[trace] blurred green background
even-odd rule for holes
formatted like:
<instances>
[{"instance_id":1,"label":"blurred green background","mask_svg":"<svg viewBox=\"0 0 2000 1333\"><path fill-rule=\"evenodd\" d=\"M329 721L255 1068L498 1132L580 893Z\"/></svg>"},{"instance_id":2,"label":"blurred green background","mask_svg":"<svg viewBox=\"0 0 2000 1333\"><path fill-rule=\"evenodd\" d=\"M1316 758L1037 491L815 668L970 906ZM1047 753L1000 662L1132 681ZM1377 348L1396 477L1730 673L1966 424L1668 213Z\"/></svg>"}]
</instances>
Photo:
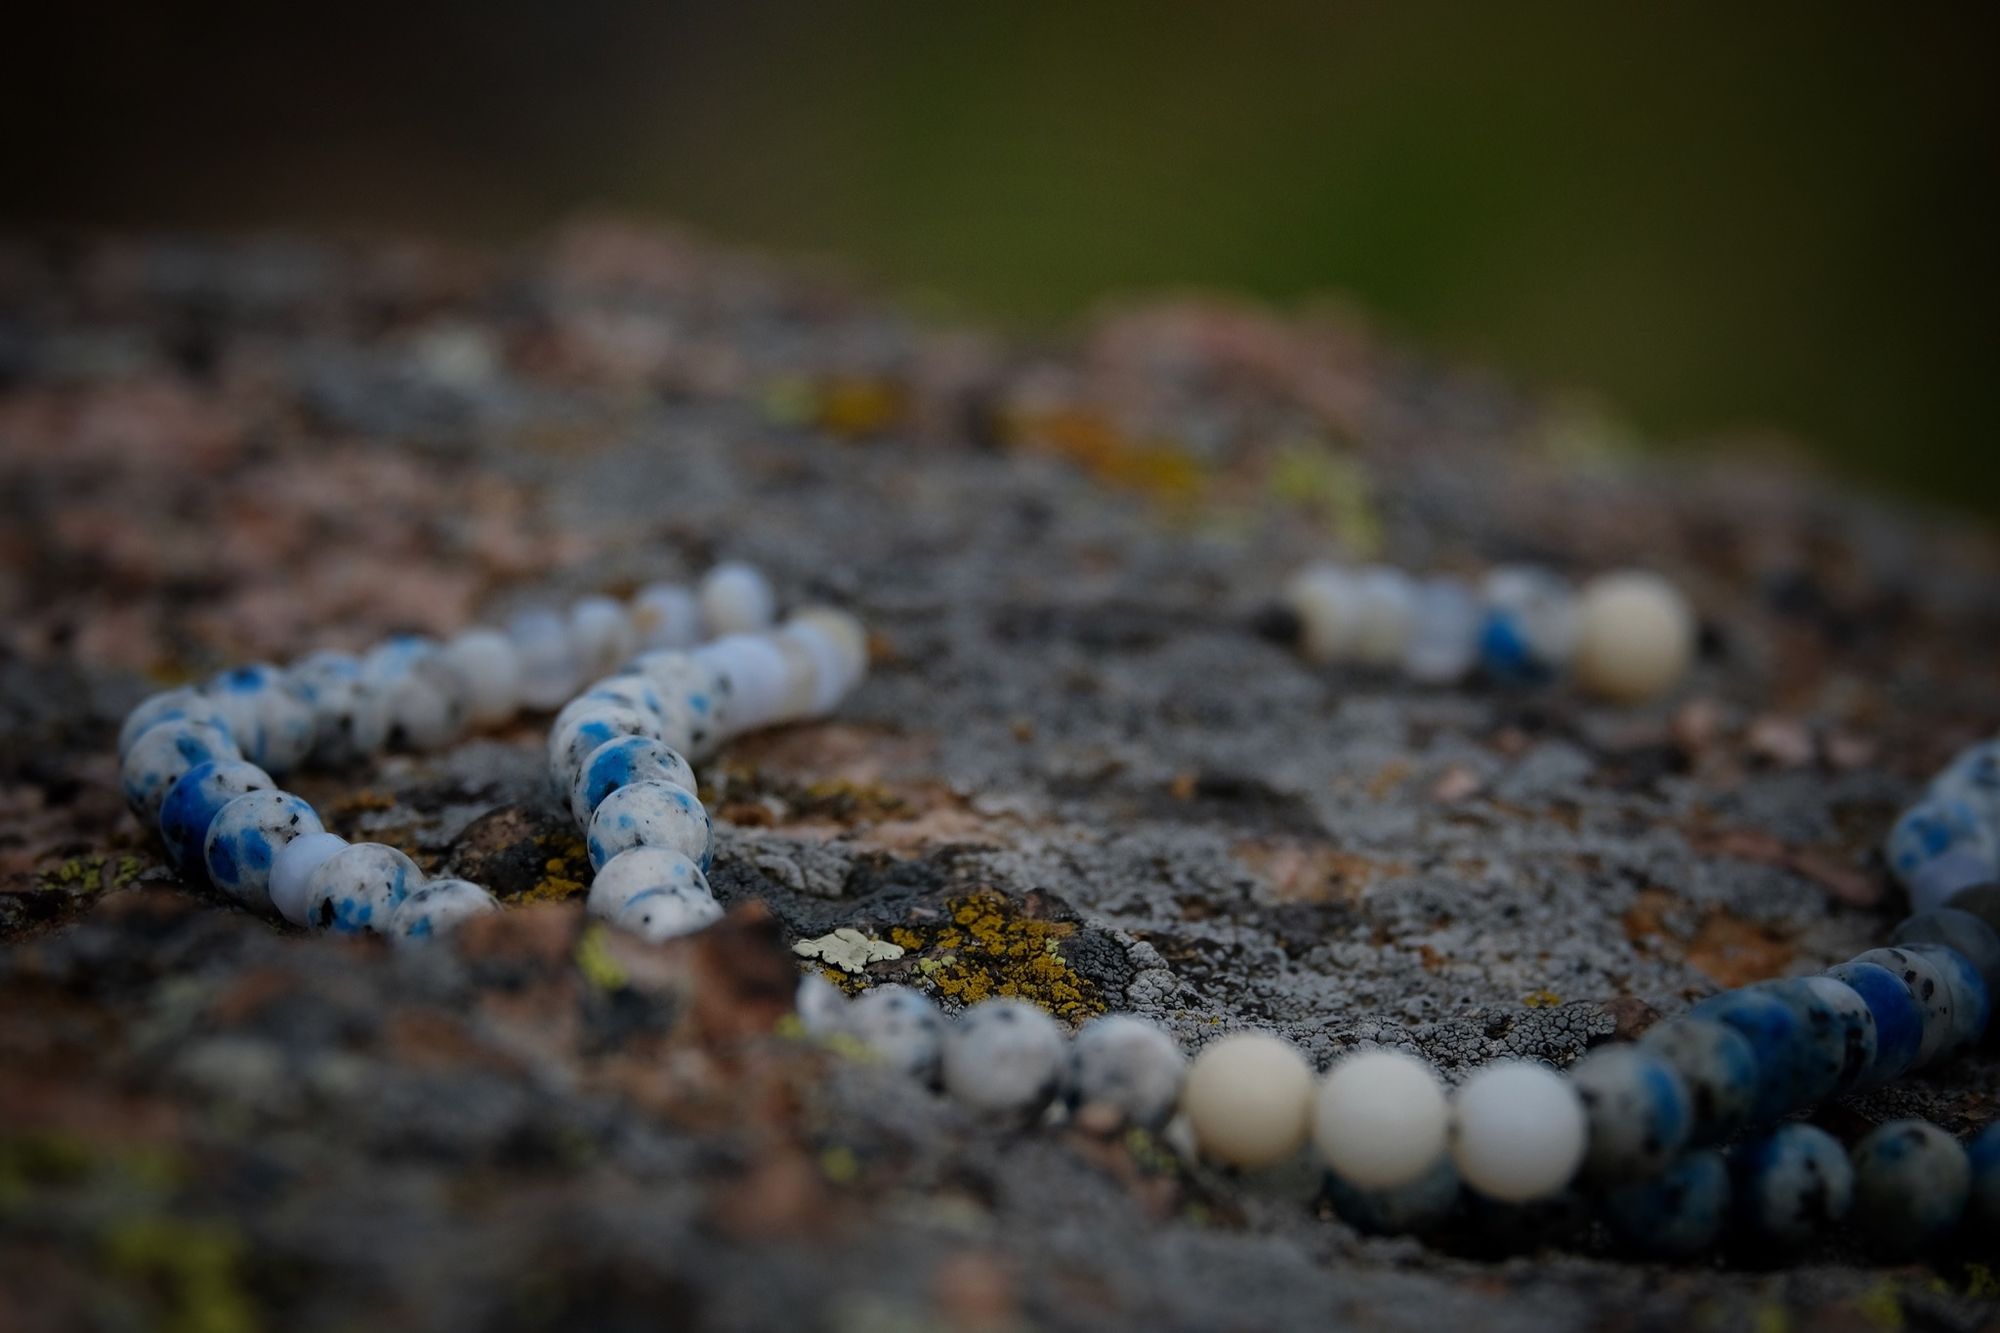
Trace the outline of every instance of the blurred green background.
<instances>
[{"instance_id":1,"label":"blurred green background","mask_svg":"<svg viewBox=\"0 0 2000 1333\"><path fill-rule=\"evenodd\" d=\"M1590 388L1649 433L1674 441L1763 428L1802 440L1854 475L1888 488L2000 514L2000 460L1989 442L1995 344L1993 7L1309 3L723 4L413 2L319 8L92 5L51 10L49 41L11 41L0 83L13 139L5 224L365 227L511 240L585 206L689 221L722 237L838 258L902 290L969 314L1040 326L1072 317L1106 295L1159 286L1226 287L1281 301L1347 292L1389 329L1553 387Z\"/></svg>"}]
</instances>

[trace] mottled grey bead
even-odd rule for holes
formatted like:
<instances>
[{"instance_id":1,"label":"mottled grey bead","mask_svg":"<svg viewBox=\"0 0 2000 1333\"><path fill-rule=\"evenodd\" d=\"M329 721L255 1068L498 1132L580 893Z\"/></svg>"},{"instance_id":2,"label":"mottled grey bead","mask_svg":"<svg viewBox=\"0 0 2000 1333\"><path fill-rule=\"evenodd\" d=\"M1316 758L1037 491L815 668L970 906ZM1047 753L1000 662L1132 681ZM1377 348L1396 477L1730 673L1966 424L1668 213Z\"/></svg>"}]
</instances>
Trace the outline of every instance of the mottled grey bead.
<instances>
[{"instance_id":1,"label":"mottled grey bead","mask_svg":"<svg viewBox=\"0 0 2000 1333\"><path fill-rule=\"evenodd\" d=\"M1716 1243L1728 1218L1731 1198L1730 1172L1722 1154L1711 1149L1687 1154L1658 1175L1613 1188L1602 1199L1605 1220L1626 1250L1649 1257L1684 1259L1702 1254Z\"/></svg>"},{"instance_id":2,"label":"mottled grey bead","mask_svg":"<svg viewBox=\"0 0 2000 1333\"><path fill-rule=\"evenodd\" d=\"M1092 1020L1077 1034L1070 1048L1069 1096L1072 1106L1114 1106L1129 1122L1155 1130L1170 1118L1177 1104L1187 1062L1176 1041L1157 1025L1131 1015L1109 1015Z\"/></svg>"},{"instance_id":3,"label":"mottled grey bead","mask_svg":"<svg viewBox=\"0 0 2000 1333\"><path fill-rule=\"evenodd\" d=\"M1923 943L1943 945L1960 953L1978 969L1990 995L2000 994L2000 932L1974 913L1960 908L1946 907L1916 914L1901 922L1892 935L1891 944L1898 946Z\"/></svg>"},{"instance_id":4,"label":"mottled grey bead","mask_svg":"<svg viewBox=\"0 0 2000 1333\"><path fill-rule=\"evenodd\" d=\"M1849 1214L1854 1198L1854 1171L1839 1141L1816 1127L1797 1123L1784 1125L1768 1136L1739 1145L1730 1155L1735 1210L1747 1239L1755 1247L1782 1252L1796 1252Z\"/></svg>"},{"instance_id":5,"label":"mottled grey bead","mask_svg":"<svg viewBox=\"0 0 2000 1333\"><path fill-rule=\"evenodd\" d=\"M1855 1184L1854 1224L1874 1252L1886 1258L1919 1258L1945 1241L1965 1213L1971 1187L1971 1166L1965 1149L1949 1134L1924 1120L1906 1119L1884 1123L1857 1144L1853 1153Z\"/></svg>"},{"instance_id":6,"label":"mottled grey bead","mask_svg":"<svg viewBox=\"0 0 2000 1333\"><path fill-rule=\"evenodd\" d=\"M1972 962L1956 950L1944 945L1916 943L1900 947L1929 961L1943 980L1951 996L1953 1025L1951 1036L1936 1057L1941 1063L1973 1050L1984 1036L1990 1016L1990 998L1983 978Z\"/></svg>"},{"instance_id":7,"label":"mottled grey bead","mask_svg":"<svg viewBox=\"0 0 2000 1333\"><path fill-rule=\"evenodd\" d=\"M936 1080L946 1026L942 1015L925 996L903 985L891 983L874 987L849 1001L843 1021L846 1031L887 1064L928 1084Z\"/></svg>"},{"instance_id":8,"label":"mottled grey bead","mask_svg":"<svg viewBox=\"0 0 2000 1333\"><path fill-rule=\"evenodd\" d=\"M1689 1142L1695 1145L1727 1142L1748 1123L1758 1096L1760 1073L1755 1053L1747 1038L1728 1025L1709 1020L1685 1017L1655 1025L1642 1039L1639 1045L1660 1055L1676 1070L1689 1092L1693 1118Z\"/></svg>"},{"instance_id":9,"label":"mottled grey bead","mask_svg":"<svg viewBox=\"0 0 2000 1333\"><path fill-rule=\"evenodd\" d=\"M482 887L467 880L453 878L427 881L407 896L391 913L387 932L397 944L412 944L450 934L469 918L499 910L499 903Z\"/></svg>"},{"instance_id":10,"label":"mottled grey bead","mask_svg":"<svg viewBox=\"0 0 2000 1333\"><path fill-rule=\"evenodd\" d=\"M1627 1180L1657 1174L1677 1156L1692 1132L1694 1119L1691 1093L1673 1065L1659 1052L1628 1044L1607 1046L1585 1056L1568 1072L1587 1113L1589 1137L1584 1169L1597 1181Z\"/></svg>"},{"instance_id":11,"label":"mottled grey bead","mask_svg":"<svg viewBox=\"0 0 2000 1333\"><path fill-rule=\"evenodd\" d=\"M1936 1061L1956 1034L1950 987L1933 963L1905 949L1886 947L1866 951L1851 961L1875 963L1889 970L1902 981L1923 1014L1923 1033L1917 1058L1912 1069L1922 1069Z\"/></svg>"},{"instance_id":12,"label":"mottled grey bead","mask_svg":"<svg viewBox=\"0 0 2000 1333\"><path fill-rule=\"evenodd\" d=\"M1824 1012L1831 1016L1832 1027L1827 1039L1829 1047L1840 1054L1841 1061L1831 1093L1844 1093L1858 1086L1873 1067L1878 1056L1878 1035L1876 1018L1866 999L1851 986L1832 976L1816 975L1797 979L1787 984L1805 990L1815 1002L1814 1013Z\"/></svg>"},{"instance_id":13,"label":"mottled grey bead","mask_svg":"<svg viewBox=\"0 0 2000 1333\"><path fill-rule=\"evenodd\" d=\"M985 1001L964 1012L946 1033L942 1057L942 1076L947 1091L967 1107L988 1115L1026 1120L1038 1114L1057 1093L1066 1062L1063 1034L1053 1019L1037 1006L1010 998Z\"/></svg>"}]
</instances>

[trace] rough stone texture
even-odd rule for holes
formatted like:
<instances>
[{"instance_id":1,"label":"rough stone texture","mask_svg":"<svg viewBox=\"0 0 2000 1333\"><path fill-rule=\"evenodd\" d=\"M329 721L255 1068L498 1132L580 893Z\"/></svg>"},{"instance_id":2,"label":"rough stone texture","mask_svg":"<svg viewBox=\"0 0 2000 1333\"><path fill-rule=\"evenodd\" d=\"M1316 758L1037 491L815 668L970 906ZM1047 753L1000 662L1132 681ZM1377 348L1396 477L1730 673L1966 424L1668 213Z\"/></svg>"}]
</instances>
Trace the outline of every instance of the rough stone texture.
<instances>
[{"instance_id":1,"label":"rough stone texture","mask_svg":"<svg viewBox=\"0 0 2000 1333\"><path fill-rule=\"evenodd\" d=\"M925 326L834 284L670 237L586 224L523 256L284 242L0 245L0 1308L15 1327L481 1326L1278 1328L1336 1319L1383 1328L1972 1326L1994 1314L1990 1275L1868 1269L1837 1248L1786 1274L1618 1262L1596 1234L1528 1253L1362 1238L1312 1201L1308 1176L1235 1180L1084 1126L1001 1131L886 1073L802 1045L781 1022L798 964L788 945L847 925L904 948L864 978L921 985L948 1009L1009 993L1075 1022L1110 1007L1156 1016L1190 1046L1243 1024L1284 1032L1320 1066L1360 1041L1421 1051L1452 1077L1501 1054L1559 1062L1724 984L1816 968L1883 941L1901 908L1874 851L1897 806L1959 746L2000 727L2000 555L1982 533L1853 498L1770 457L1632 457L1583 418L1476 375L1444 372L1348 322L1213 304L1147 305L1045 346ZM154 684L411 629L440 635L539 601L694 574L725 555L761 564L786 599L847 603L869 624L874 674L836 721L743 739L699 774L718 828L713 887L736 911L713 933L655 948L585 927L582 841L542 771L542 718L448 749L295 780L336 833L398 844L428 869L473 877L511 904L444 950L302 937L175 880L119 801L112 743L122 711ZM1679 579L1703 615L1702 661L1677 700L1623 711L1563 691L1415 690L1387 676L1303 666L1265 605L1298 563L1342 549L1433 570L1539 558L1575 574L1638 562ZM1963 1133L1993 1118L1997 1065L1989 1056L1825 1112L1844 1138L1910 1113Z\"/></svg>"}]
</instances>

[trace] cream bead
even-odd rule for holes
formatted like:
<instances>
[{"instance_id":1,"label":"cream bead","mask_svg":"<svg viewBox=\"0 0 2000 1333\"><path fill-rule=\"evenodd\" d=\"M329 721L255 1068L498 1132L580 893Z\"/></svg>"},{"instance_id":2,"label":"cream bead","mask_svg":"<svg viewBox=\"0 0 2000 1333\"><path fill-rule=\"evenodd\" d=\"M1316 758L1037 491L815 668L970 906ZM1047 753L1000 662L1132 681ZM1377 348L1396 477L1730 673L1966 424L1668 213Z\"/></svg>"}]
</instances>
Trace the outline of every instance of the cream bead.
<instances>
[{"instance_id":1,"label":"cream bead","mask_svg":"<svg viewBox=\"0 0 2000 1333\"><path fill-rule=\"evenodd\" d=\"M1273 1165L1292 1155L1306 1139L1311 1116L1312 1072L1304 1058L1288 1041L1260 1033L1237 1033L1219 1039L1203 1048L1189 1067L1181 1102L1202 1153L1218 1161L1249 1170Z\"/></svg>"},{"instance_id":2,"label":"cream bead","mask_svg":"<svg viewBox=\"0 0 2000 1333\"><path fill-rule=\"evenodd\" d=\"M869 662L867 632L860 620L849 612L828 606L810 606L795 612L790 620L791 624L813 626L830 637L836 645L842 661L844 688L851 690L864 678Z\"/></svg>"},{"instance_id":3,"label":"cream bead","mask_svg":"<svg viewBox=\"0 0 2000 1333\"><path fill-rule=\"evenodd\" d=\"M512 718L520 702L520 660L513 644L505 635L490 629L472 629L457 635L442 651L443 661L462 679L469 723L481 727L495 726Z\"/></svg>"},{"instance_id":4,"label":"cream bead","mask_svg":"<svg viewBox=\"0 0 2000 1333\"><path fill-rule=\"evenodd\" d=\"M1476 1192L1500 1202L1521 1203L1552 1196L1568 1185L1582 1163L1587 1145L1587 1120L1580 1097L1567 1079L1541 1065L1507 1060L1481 1069L1459 1088L1455 1100L1451 1150L1462 1179Z\"/></svg>"},{"instance_id":5,"label":"cream bead","mask_svg":"<svg viewBox=\"0 0 2000 1333\"><path fill-rule=\"evenodd\" d=\"M1358 591L1352 574L1336 566L1318 563L1299 572L1286 585L1281 600L1300 620L1300 648L1309 661L1324 664L1340 660L1349 652L1360 612Z\"/></svg>"},{"instance_id":6,"label":"cream bead","mask_svg":"<svg viewBox=\"0 0 2000 1333\"><path fill-rule=\"evenodd\" d=\"M1695 618L1684 597L1669 581L1645 571L1623 571L1600 576L1587 584L1580 595L1578 637L1572 668L1581 684L1596 693L1615 701L1636 702L1670 690L1686 673L1694 654L1696 635Z\"/></svg>"},{"instance_id":7,"label":"cream bead","mask_svg":"<svg viewBox=\"0 0 2000 1333\"><path fill-rule=\"evenodd\" d=\"M1370 1050L1351 1055L1333 1067L1320 1085L1314 1104L1313 1140L1321 1159L1346 1182L1365 1190L1395 1189L1423 1177L1446 1153L1450 1116L1445 1089L1426 1061L1392 1050Z\"/></svg>"},{"instance_id":8,"label":"cream bead","mask_svg":"<svg viewBox=\"0 0 2000 1333\"><path fill-rule=\"evenodd\" d=\"M700 583L699 600L705 628L711 637L734 633L753 632L770 627L775 617L776 597L771 585L762 572L746 563L731 561L714 566Z\"/></svg>"}]
</instances>

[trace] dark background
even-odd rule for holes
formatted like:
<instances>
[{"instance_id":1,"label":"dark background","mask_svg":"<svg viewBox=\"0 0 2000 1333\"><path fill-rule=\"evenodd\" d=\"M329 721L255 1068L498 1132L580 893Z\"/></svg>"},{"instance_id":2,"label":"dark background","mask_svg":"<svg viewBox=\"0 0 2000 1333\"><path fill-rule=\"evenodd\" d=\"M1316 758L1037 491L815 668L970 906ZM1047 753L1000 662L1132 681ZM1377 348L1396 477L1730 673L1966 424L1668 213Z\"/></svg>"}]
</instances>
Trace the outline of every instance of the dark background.
<instances>
[{"instance_id":1,"label":"dark background","mask_svg":"<svg viewBox=\"0 0 2000 1333\"><path fill-rule=\"evenodd\" d=\"M1036 3L1006 5L449 2L388 6L74 5L16 18L0 60L9 167L0 225L412 231L506 242L585 207L689 222L727 238L837 258L936 310L1044 326L1135 287L1215 285L1283 301L1347 292L1391 329L1555 387L1587 386L1646 433L1677 441L1753 432L1793 437L1885 487L2000 514L2000 467L1992 441L1996 106L1990 8L1586 4Z\"/></svg>"}]
</instances>

